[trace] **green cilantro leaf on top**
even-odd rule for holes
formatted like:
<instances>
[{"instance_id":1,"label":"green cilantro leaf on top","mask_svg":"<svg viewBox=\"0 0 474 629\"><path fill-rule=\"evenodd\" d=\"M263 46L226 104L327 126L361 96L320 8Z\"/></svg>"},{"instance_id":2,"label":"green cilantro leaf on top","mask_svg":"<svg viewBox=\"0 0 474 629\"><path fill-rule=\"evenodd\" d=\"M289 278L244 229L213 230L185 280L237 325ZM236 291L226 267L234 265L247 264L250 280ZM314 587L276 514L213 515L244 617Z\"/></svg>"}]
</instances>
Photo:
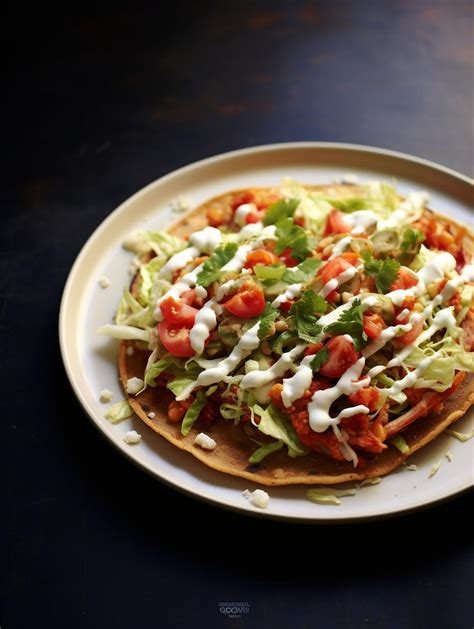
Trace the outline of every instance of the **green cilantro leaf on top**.
<instances>
[{"instance_id":1,"label":"green cilantro leaf on top","mask_svg":"<svg viewBox=\"0 0 474 629\"><path fill-rule=\"evenodd\" d=\"M291 218L294 214L297 207L300 201L297 199L280 199L269 206L265 213L264 217L262 221L265 226L273 225L283 218Z\"/></svg>"},{"instance_id":2,"label":"green cilantro leaf on top","mask_svg":"<svg viewBox=\"0 0 474 629\"><path fill-rule=\"evenodd\" d=\"M238 247L237 243L227 243L216 248L212 255L204 262L202 270L198 274L196 284L206 287L220 278L222 271L222 267L234 257Z\"/></svg>"},{"instance_id":3,"label":"green cilantro leaf on top","mask_svg":"<svg viewBox=\"0 0 474 629\"><path fill-rule=\"evenodd\" d=\"M375 278L375 283L378 291L384 294L390 291L390 287L397 277L401 265L399 261L389 257L382 260L374 259L367 251L361 254L364 261L364 270L367 275Z\"/></svg>"},{"instance_id":4,"label":"green cilantro leaf on top","mask_svg":"<svg viewBox=\"0 0 474 629\"><path fill-rule=\"evenodd\" d=\"M418 252L422 242L425 240L425 235L419 230L411 228L407 228L404 233L400 246L401 250L405 252L410 251Z\"/></svg>"},{"instance_id":5,"label":"green cilantro leaf on top","mask_svg":"<svg viewBox=\"0 0 474 629\"><path fill-rule=\"evenodd\" d=\"M276 232L275 232L277 239L275 250L276 255L280 255L287 249L289 249L293 258L297 260L302 260L306 258L311 251L308 245L308 236L305 230L298 225L294 224L292 218L281 218L276 225Z\"/></svg>"},{"instance_id":6,"label":"green cilantro leaf on top","mask_svg":"<svg viewBox=\"0 0 474 629\"><path fill-rule=\"evenodd\" d=\"M262 340L266 337L272 325L275 321L279 314L279 309L275 308L269 303L267 303L263 312L260 318L260 323L259 328L257 334L259 339Z\"/></svg>"},{"instance_id":7,"label":"green cilantro leaf on top","mask_svg":"<svg viewBox=\"0 0 474 629\"><path fill-rule=\"evenodd\" d=\"M329 350L325 347L324 347L316 353L313 359L310 364L311 367L314 373L318 372L322 365L326 363L329 358Z\"/></svg>"},{"instance_id":8,"label":"green cilantro leaf on top","mask_svg":"<svg viewBox=\"0 0 474 629\"><path fill-rule=\"evenodd\" d=\"M291 284L298 283L305 283L314 278L317 270L322 264L322 260L312 257L305 260L297 266L293 268L286 269L283 275L282 280L287 283Z\"/></svg>"},{"instance_id":9,"label":"green cilantro leaf on top","mask_svg":"<svg viewBox=\"0 0 474 629\"><path fill-rule=\"evenodd\" d=\"M364 331L363 326L362 309L360 299L355 299L350 308L342 312L338 320L325 327L325 332L334 336L347 334L352 337L353 343L357 351L360 351L367 342L368 338Z\"/></svg>"},{"instance_id":10,"label":"green cilantro leaf on top","mask_svg":"<svg viewBox=\"0 0 474 629\"><path fill-rule=\"evenodd\" d=\"M290 313L293 318L295 329L300 339L312 343L319 342L321 336L323 331L323 327L317 323L320 316L325 313L328 307L328 302L322 297L315 294L312 290L308 290L303 293L302 297L291 306Z\"/></svg>"}]
</instances>

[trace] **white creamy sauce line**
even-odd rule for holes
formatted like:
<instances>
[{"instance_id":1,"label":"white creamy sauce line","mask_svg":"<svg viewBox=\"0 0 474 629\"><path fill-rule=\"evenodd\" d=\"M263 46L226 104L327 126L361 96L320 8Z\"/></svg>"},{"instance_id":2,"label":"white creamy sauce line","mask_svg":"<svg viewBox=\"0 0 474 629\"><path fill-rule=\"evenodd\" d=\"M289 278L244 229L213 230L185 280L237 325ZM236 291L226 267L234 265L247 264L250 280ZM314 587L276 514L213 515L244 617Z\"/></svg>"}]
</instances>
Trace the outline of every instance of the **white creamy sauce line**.
<instances>
[{"instance_id":1,"label":"white creamy sauce line","mask_svg":"<svg viewBox=\"0 0 474 629\"><path fill-rule=\"evenodd\" d=\"M352 242L352 238L351 236L347 236L336 242L333 248L331 256L328 259L330 260L342 254Z\"/></svg>"},{"instance_id":2,"label":"white creamy sauce line","mask_svg":"<svg viewBox=\"0 0 474 629\"><path fill-rule=\"evenodd\" d=\"M293 359L300 355L305 350L305 344L295 346L291 351L282 354L280 358L270 367L264 370L258 370L252 371L244 376L240 385L242 389L247 389L261 387L282 376L293 364Z\"/></svg>"},{"instance_id":3,"label":"white creamy sauce line","mask_svg":"<svg viewBox=\"0 0 474 629\"><path fill-rule=\"evenodd\" d=\"M256 205L252 203L246 203L239 206L235 212L234 219L237 224L242 227L246 224L246 217L252 212L257 211Z\"/></svg>"},{"instance_id":4,"label":"white creamy sauce line","mask_svg":"<svg viewBox=\"0 0 474 629\"><path fill-rule=\"evenodd\" d=\"M337 416L331 417L329 413L331 405L342 395L349 395L370 385L370 378L366 377L361 380L357 380L361 375L366 359L362 357L357 361L345 372L334 386L327 389L316 391L308 405L309 423L312 430L318 433L322 433L329 427L338 424L343 417L350 417L359 413L369 414L369 410L366 406L362 405L343 409Z\"/></svg>"},{"instance_id":5,"label":"white creamy sauce line","mask_svg":"<svg viewBox=\"0 0 474 629\"><path fill-rule=\"evenodd\" d=\"M271 304L275 308L279 307L283 303L294 299L299 296L303 288L303 284L299 283L295 283L297 284L292 284L288 286L284 293L275 298Z\"/></svg>"},{"instance_id":6,"label":"white creamy sauce line","mask_svg":"<svg viewBox=\"0 0 474 629\"><path fill-rule=\"evenodd\" d=\"M207 369L200 373L196 381L190 384L180 395L175 398L179 401L186 400L195 388L201 386L208 386L219 382L229 375L231 371L237 367L240 362L259 346L260 340L258 337L258 330L261 323L258 321L243 335L228 357L220 361L218 366Z\"/></svg>"},{"instance_id":7,"label":"white creamy sauce line","mask_svg":"<svg viewBox=\"0 0 474 629\"><path fill-rule=\"evenodd\" d=\"M194 259L199 256L200 252L198 248L192 246L183 250L172 256L160 270L157 277L171 281L174 273L179 270L183 269L186 265Z\"/></svg>"},{"instance_id":8,"label":"white creamy sauce line","mask_svg":"<svg viewBox=\"0 0 474 629\"><path fill-rule=\"evenodd\" d=\"M330 280L323 286L319 292L319 294L325 298L333 291L335 290L341 285L352 279L362 268L362 266L356 268L356 267L351 266L341 273L334 278Z\"/></svg>"},{"instance_id":9,"label":"white creamy sauce line","mask_svg":"<svg viewBox=\"0 0 474 629\"><path fill-rule=\"evenodd\" d=\"M287 408L293 404L293 402L302 397L306 391L310 388L313 376L313 372L310 365L312 360L314 359L315 353L304 357L297 370L293 376L283 380L282 400L285 407Z\"/></svg>"},{"instance_id":10,"label":"white creamy sauce line","mask_svg":"<svg viewBox=\"0 0 474 629\"><path fill-rule=\"evenodd\" d=\"M200 354L204 351L205 343L211 332L216 326L217 322L217 317L222 311L222 306L213 300L211 299L199 310L196 316L194 324L190 331L190 343L196 354Z\"/></svg>"}]
</instances>

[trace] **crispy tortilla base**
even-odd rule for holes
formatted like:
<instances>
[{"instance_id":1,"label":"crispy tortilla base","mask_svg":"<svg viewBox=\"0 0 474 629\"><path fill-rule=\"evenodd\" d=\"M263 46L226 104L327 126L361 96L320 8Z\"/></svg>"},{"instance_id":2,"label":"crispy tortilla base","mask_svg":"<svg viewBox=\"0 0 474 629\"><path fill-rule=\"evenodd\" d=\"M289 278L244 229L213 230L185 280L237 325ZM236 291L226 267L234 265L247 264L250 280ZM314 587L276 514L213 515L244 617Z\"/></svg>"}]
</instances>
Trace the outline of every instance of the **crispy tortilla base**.
<instances>
[{"instance_id":1,"label":"crispy tortilla base","mask_svg":"<svg viewBox=\"0 0 474 629\"><path fill-rule=\"evenodd\" d=\"M252 426L241 424L234 426L233 422L223 420L206 427L199 420L186 437L181 436L180 423L173 423L167 420L168 403L175 398L168 390L160 388L148 388L138 396L127 396L131 406L138 416L155 431L177 447L190 453L208 466L220 472L248 479L263 485L318 484L333 484L385 475L401 465L409 456L434 439L451 424L463 416L474 402L474 374L467 374L458 389L445 401L443 410L439 415L431 414L416 421L403 432L403 436L409 447L409 453L403 454L389 443L387 449L360 469L355 470L351 462L339 462L316 453L296 458L289 457L285 448L270 455L258 464L249 464L248 459L258 446L248 437L255 436L261 442L266 438ZM172 234L185 236L206 226L206 210L210 207L226 206L236 191L212 199L186 215L169 230ZM130 357L125 349L133 342L122 341L119 350L119 364L120 378L125 392L128 378L143 376L149 352L136 349ZM359 192L357 186L334 185L330 186L311 186L342 198L353 196ZM206 451L193 444L196 435L203 430L218 443L214 451ZM473 251L474 235L466 232L463 243L467 257L471 257ZM458 228L463 229L452 220L439 216ZM155 414L152 420L147 416L150 411Z\"/></svg>"}]
</instances>

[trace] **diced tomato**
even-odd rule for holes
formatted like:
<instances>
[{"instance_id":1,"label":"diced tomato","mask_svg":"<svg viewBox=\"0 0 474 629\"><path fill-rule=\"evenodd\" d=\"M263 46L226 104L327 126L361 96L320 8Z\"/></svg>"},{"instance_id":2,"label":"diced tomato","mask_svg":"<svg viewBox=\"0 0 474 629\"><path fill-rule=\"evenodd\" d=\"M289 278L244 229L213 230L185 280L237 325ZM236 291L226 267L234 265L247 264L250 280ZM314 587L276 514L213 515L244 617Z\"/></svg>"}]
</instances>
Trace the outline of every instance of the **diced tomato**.
<instances>
[{"instance_id":1,"label":"diced tomato","mask_svg":"<svg viewBox=\"0 0 474 629\"><path fill-rule=\"evenodd\" d=\"M277 264L281 261L276 255L271 252L264 249L258 249L249 253L244 264L245 268L253 268L256 264L267 265Z\"/></svg>"},{"instance_id":2,"label":"diced tomato","mask_svg":"<svg viewBox=\"0 0 474 629\"><path fill-rule=\"evenodd\" d=\"M323 347L323 343L313 343L309 345L305 348L304 354L306 356L316 354Z\"/></svg>"},{"instance_id":3,"label":"diced tomato","mask_svg":"<svg viewBox=\"0 0 474 629\"><path fill-rule=\"evenodd\" d=\"M401 335L394 338L394 341L402 345L408 345L414 342L418 337L421 333L423 329L423 320L421 319L412 324L412 329Z\"/></svg>"},{"instance_id":4,"label":"diced tomato","mask_svg":"<svg viewBox=\"0 0 474 629\"><path fill-rule=\"evenodd\" d=\"M198 310L187 304L182 301L178 301L171 297L167 297L160 305L160 309L165 320L169 323L175 326L182 326L190 329L193 326Z\"/></svg>"},{"instance_id":5,"label":"diced tomato","mask_svg":"<svg viewBox=\"0 0 474 629\"><path fill-rule=\"evenodd\" d=\"M374 387L368 386L370 387L363 388L349 395L349 400L356 405L363 405L369 408L369 411L374 412L377 408L379 401L380 395L377 389Z\"/></svg>"},{"instance_id":6,"label":"diced tomato","mask_svg":"<svg viewBox=\"0 0 474 629\"><path fill-rule=\"evenodd\" d=\"M253 282L245 282L240 288L238 292L223 304L225 308L235 316L243 318L251 318L260 315L263 311L265 307L265 299L262 289Z\"/></svg>"},{"instance_id":7,"label":"diced tomato","mask_svg":"<svg viewBox=\"0 0 474 629\"><path fill-rule=\"evenodd\" d=\"M284 313L288 313L290 310L294 302L294 300L288 300L284 302L283 302L279 305L279 309Z\"/></svg>"},{"instance_id":8,"label":"diced tomato","mask_svg":"<svg viewBox=\"0 0 474 629\"><path fill-rule=\"evenodd\" d=\"M348 368L358 360L358 354L355 349L353 344L349 339L344 336L336 336L329 340L325 347L329 352L329 357L326 363L321 366L319 373L323 376L332 377L336 378L342 376Z\"/></svg>"},{"instance_id":9,"label":"diced tomato","mask_svg":"<svg viewBox=\"0 0 474 629\"><path fill-rule=\"evenodd\" d=\"M195 289L190 289L181 294L181 300L186 304L190 306L192 305L195 299L196 295Z\"/></svg>"},{"instance_id":10,"label":"diced tomato","mask_svg":"<svg viewBox=\"0 0 474 629\"><path fill-rule=\"evenodd\" d=\"M354 253L348 253L334 258L325 263L318 272L318 275L324 284L326 284L348 269L352 266L356 266L358 259L358 255ZM330 292L326 297L327 301L332 302L337 298L338 292L336 288L335 290Z\"/></svg>"},{"instance_id":11,"label":"diced tomato","mask_svg":"<svg viewBox=\"0 0 474 629\"><path fill-rule=\"evenodd\" d=\"M344 213L336 209L333 209L328 216L325 228L324 235L336 234L343 233L349 233L352 228L351 224L348 222Z\"/></svg>"},{"instance_id":12,"label":"diced tomato","mask_svg":"<svg viewBox=\"0 0 474 629\"><path fill-rule=\"evenodd\" d=\"M258 210L253 210L248 213L245 217L245 220L246 224L254 224L262 220L265 213L263 210L260 210L256 209Z\"/></svg>"},{"instance_id":13,"label":"diced tomato","mask_svg":"<svg viewBox=\"0 0 474 629\"><path fill-rule=\"evenodd\" d=\"M244 192L237 195L230 203L231 209L235 212L239 206L245 204L253 202L255 197L253 193L249 192Z\"/></svg>"},{"instance_id":14,"label":"diced tomato","mask_svg":"<svg viewBox=\"0 0 474 629\"><path fill-rule=\"evenodd\" d=\"M258 209L265 209L270 205L274 203L280 199L279 195L273 194L269 194L256 202L256 205Z\"/></svg>"},{"instance_id":15,"label":"diced tomato","mask_svg":"<svg viewBox=\"0 0 474 629\"><path fill-rule=\"evenodd\" d=\"M377 339L380 335L383 330L387 327L384 320L380 314L376 313L363 314L363 328L366 335L371 339Z\"/></svg>"},{"instance_id":16,"label":"diced tomato","mask_svg":"<svg viewBox=\"0 0 474 629\"><path fill-rule=\"evenodd\" d=\"M349 434L362 433L367 433L369 426L369 416L366 414L360 413L350 417L342 418L340 422L340 427L347 431ZM357 402L358 404L362 402Z\"/></svg>"},{"instance_id":17,"label":"diced tomato","mask_svg":"<svg viewBox=\"0 0 474 629\"><path fill-rule=\"evenodd\" d=\"M418 284L418 280L407 268L402 266L399 270L397 278L390 287L390 291L393 291L401 289L404 290L408 289Z\"/></svg>"},{"instance_id":18,"label":"diced tomato","mask_svg":"<svg viewBox=\"0 0 474 629\"><path fill-rule=\"evenodd\" d=\"M291 249L285 249L280 256L280 258L285 265L289 268L296 266L299 264L298 260L292 257L291 253Z\"/></svg>"},{"instance_id":19,"label":"diced tomato","mask_svg":"<svg viewBox=\"0 0 474 629\"><path fill-rule=\"evenodd\" d=\"M160 340L167 351L176 356L183 357L189 357L193 355L194 351L191 345L190 338L190 333L188 328L177 326L165 320L158 323L157 327Z\"/></svg>"}]
</instances>

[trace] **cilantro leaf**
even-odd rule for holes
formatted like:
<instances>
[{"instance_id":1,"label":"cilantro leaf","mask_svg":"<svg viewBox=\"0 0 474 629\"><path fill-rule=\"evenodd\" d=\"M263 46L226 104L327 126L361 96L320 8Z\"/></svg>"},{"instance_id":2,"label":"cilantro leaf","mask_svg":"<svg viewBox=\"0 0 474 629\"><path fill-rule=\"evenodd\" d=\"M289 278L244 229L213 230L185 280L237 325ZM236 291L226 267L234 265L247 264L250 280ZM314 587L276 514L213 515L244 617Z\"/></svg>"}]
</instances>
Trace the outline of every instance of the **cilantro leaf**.
<instances>
[{"instance_id":1,"label":"cilantro leaf","mask_svg":"<svg viewBox=\"0 0 474 629\"><path fill-rule=\"evenodd\" d=\"M390 287L397 277L401 265L399 261L389 257L382 260L374 259L367 251L361 254L364 261L364 270L367 275L375 278L376 287L379 292L384 294L390 291Z\"/></svg>"},{"instance_id":2,"label":"cilantro leaf","mask_svg":"<svg viewBox=\"0 0 474 629\"><path fill-rule=\"evenodd\" d=\"M322 365L328 361L329 357L329 353L328 348L324 347L316 353L313 359L310 364L311 367L314 373L318 372Z\"/></svg>"},{"instance_id":3,"label":"cilantro leaf","mask_svg":"<svg viewBox=\"0 0 474 629\"><path fill-rule=\"evenodd\" d=\"M290 310L290 314L292 315L296 331L300 339L310 342L319 342L321 335L323 331L323 327L317 323L320 315L325 313L329 305L324 298L315 294L312 290L307 290L298 301L293 304Z\"/></svg>"},{"instance_id":4,"label":"cilantro leaf","mask_svg":"<svg viewBox=\"0 0 474 629\"><path fill-rule=\"evenodd\" d=\"M297 266L290 269L286 269L283 275L282 280L287 283L291 284L298 283L304 283L310 281L315 275L316 271L322 264L322 260L312 257L305 260Z\"/></svg>"},{"instance_id":5,"label":"cilantro leaf","mask_svg":"<svg viewBox=\"0 0 474 629\"><path fill-rule=\"evenodd\" d=\"M228 243L218 247L203 265L202 269L198 275L196 284L206 287L220 278L222 267L234 257L238 247L237 243Z\"/></svg>"},{"instance_id":6,"label":"cilantro leaf","mask_svg":"<svg viewBox=\"0 0 474 629\"><path fill-rule=\"evenodd\" d=\"M338 320L328 325L325 329L326 332L334 336L347 334L352 337L353 342L356 349L359 352L368 340L363 328L362 309L360 299L355 299L350 308L342 312Z\"/></svg>"},{"instance_id":7,"label":"cilantro leaf","mask_svg":"<svg viewBox=\"0 0 474 629\"><path fill-rule=\"evenodd\" d=\"M292 257L298 260L303 260L310 252L308 245L308 237L306 231L298 225L294 224L291 218L281 218L276 225L276 235L278 239L275 248L275 252L278 256L287 249L290 249Z\"/></svg>"},{"instance_id":8,"label":"cilantro leaf","mask_svg":"<svg viewBox=\"0 0 474 629\"><path fill-rule=\"evenodd\" d=\"M297 199L280 199L269 206L265 213L264 217L262 221L265 226L276 224L280 219L292 217L300 201Z\"/></svg>"},{"instance_id":9,"label":"cilantro leaf","mask_svg":"<svg viewBox=\"0 0 474 629\"><path fill-rule=\"evenodd\" d=\"M259 328L257 334L259 339L262 340L266 337L272 325L278 316L279 312L277 308L272 307L271 303L267 303L263 312L260 319L260 323Z\"/></svg>"},{"instance_id":10,"label":"cilantro leaf","mask_svg":"<svg viewBox=\"0 0 474 629\"><path fill-rule=\"evenodd\" d=\"M408 251L417 253L422 243L425 239L425 235L420 231L412 228L405 229L400 247L402 251L408 252Z\"/></svg>"},{"instance_id":11,"label":"cilantro leaf","mask_svg":"<svg viewBox=\"0 0 474 629\"><path fill-rule=\"evenodd\" d=\"M367 203L365 199L357 197L342 199L327 199L330 204L334 207L346 213L351 213L353 212L367 209Z\"/></svg>"}]
</instances>

